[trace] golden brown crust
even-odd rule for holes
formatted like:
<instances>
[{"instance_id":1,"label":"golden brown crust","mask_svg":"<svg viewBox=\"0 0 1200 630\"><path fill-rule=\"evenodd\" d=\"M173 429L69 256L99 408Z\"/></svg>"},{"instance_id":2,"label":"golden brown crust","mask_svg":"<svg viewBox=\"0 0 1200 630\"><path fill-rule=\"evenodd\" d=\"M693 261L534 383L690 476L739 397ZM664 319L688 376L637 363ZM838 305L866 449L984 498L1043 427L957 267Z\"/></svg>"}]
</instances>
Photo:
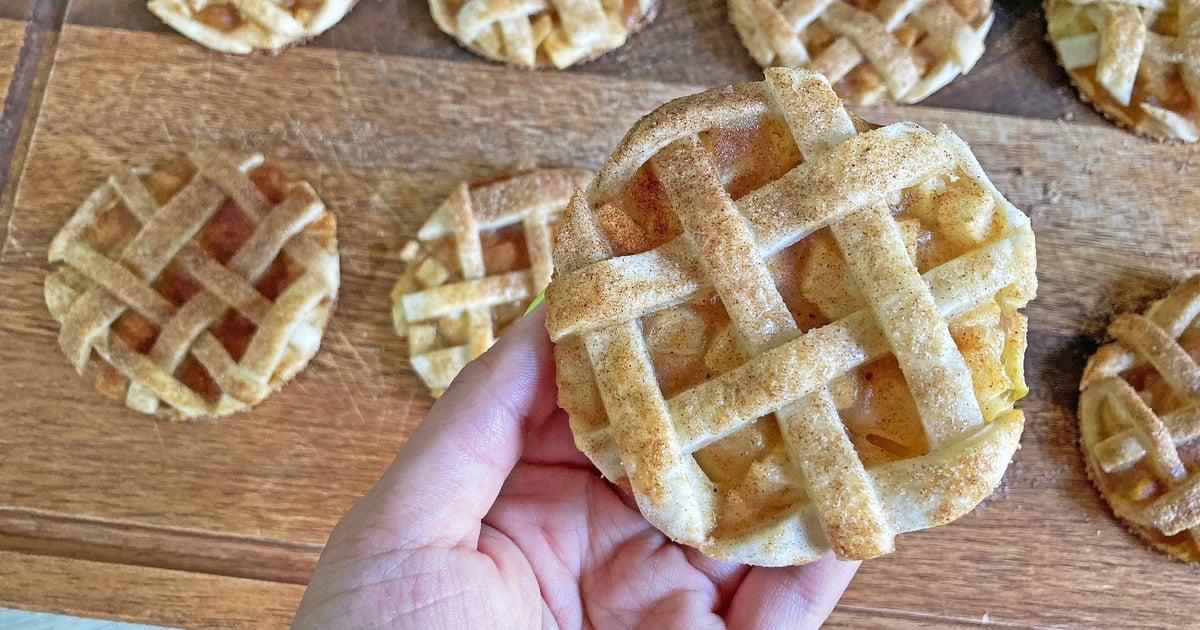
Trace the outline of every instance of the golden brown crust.
<instances>
[{"instance_id":1,"label":"golden brown crust","mask_svg":"<svg viewBox=\"0 0 1200 630\"><path fill-rule=\"evenodd\" d=\"M624 44L628 37L653 19L657 8L657 0L620 0L613 2L597 0L559 0L553 3L539 1L515 2L504 0L429 0L431 14L441 30L454 38L463 46L479 55L516 66L564 68L591 60Z\"/></svg>"},{"instance_id":2,"label":"golden brown crust","mask_svg":"<svg viewBox=\"0 0 1200 630\"><path fill-rule=\"evenodd\" d=\"M906 3L787 0L729 0L729 16L750 53L762 67L784 66L806 68L826 75L840 97L859 104L873 104L884 100L906 103L919 102L960 75L969 72L984 52L984 40L994 18L990 0L927 0Z\"/></svg>"},{"instance_id":3,"label":"golden brown crust","mask_svg":"<svg viewBox=\"0 0 1200 630\"><path fill-rule=\"evenodd\" d=\"M62 326L58 342L77 370L94 372L98 388L140 411L178 417L220 416L252 407L300 371L315 353L337 296L339 273L335 219L308 184L288 182L258 154L232 159L212 152L195 152L143 177L127 174L112 177L84 202L51 243L49 259L60 266L45 279L45 295L50 312Z\"/></svg>"},{"instance_id":4,"label":"golden brown crust","mask_svg":"<svg viewBox=\"0 0 1200 630\"><path fill-rule=\"evenodd\" d=\"M1200 354L1200 329L1194 324L1200 309L1200 276L1192 276L1149 307L1144 315L1123 314L1115 318L1108 331L1116 340L1101 347L1089 361L1082 376L1079 408L1080 442L1090 478L1112 510L1136 534L1156 548L1184 561L1200 562L1200 547L1195 539L1200 532L1200 476L1195 474L1200 464L1200 370L1193 355Z\"/></svg>"},{"instance_id":5,"label":"golden brown crust","mask_svg":"<svg viewBox=\"0 0 1200 630\"><path fill-rule=\"evenodd\" d=\"M1140 135L1159 140L1195 142L1200 136L1200 113L1194 96L1199 84L1190 51L1193 47L1186 34L1194 17L1177 2L1108 0L1100 2L1061 0L1046 0L1044 6L1048 27L1048 38L1056 50L1059 60L1084 101L1090 103L1104 116Z\"/></svg>"},{"instance_id":6,"label":"golden brown crust","mask_svg":"<svg viewBox=\"0 0 1200 630\"><path fill-rule=\"evenodd\" d=\"M571 199L555 249L556 276L546 291L548 329L556 345L560 405L568 411L577 444L611 481L627 480L646 519L675 540L698 547L710 556L761 565L802 564L833 550L843 558L864 558L890 552L895 534L949 522L971 509L993 490L1018 444L1024 416L1011 405L1026 392L1020 366L1025 344L1024 318L1016 311L1035 294L1033 239L1027 218L1000 197L960 139L943 129L936 135L907 122L874 129L847 114L825 80L804 70L768 69L766 82L723 87L666 104L634 125L584 194Z\"/></svg>"},{"instance_id":7,"label":"golden brown crust","mask_svg":"<svg viewBox=\"0 0 1200 630\"><path fill-rule=\"evenodd\" d=\"M1085 468L1089 479L1096 488L1105 502L1131 533L1140 538L1154 548L1167 554L1177 560L1185 562L1200 562L1200 547L1194 540L1189 537L1182 542L1170 542L1162 537L1161 532L1140 525L1132 521L1121 518L1112 502L1110 502L1101 480L1105 477L1105 473L1099 469L1097 464L1093 458L1085 457Z\"/></svg>"},{"instance_id":8,"label":"golden brown crust","mask_svg":"<svg viewBox=\"0 0 1200 630\"><path fill-rule=\"evenodd\" d=\"M483 353L549 283L552 269L551 246L559 215L570 196L592 178L588 171L572 168L529 168L471 185L462 181L400 253L407 266L391 292L393 321L398 334L407 338L413 369L437 397L467 362Z\"/></svg>"},{"instance_id":9,"label":"golden brown crust","mask_svg":"<svg viewBox=\"0 0 1200 630\"><path fill-rule=\"evenodd\" d=\"M210 49L233 54L248 54L258 51L277 52L289 46L302 43L320 34L340 21L353 7L356 0L148 0L147 8L167 24L188 38Z\"/></svg>"}]
</instances>

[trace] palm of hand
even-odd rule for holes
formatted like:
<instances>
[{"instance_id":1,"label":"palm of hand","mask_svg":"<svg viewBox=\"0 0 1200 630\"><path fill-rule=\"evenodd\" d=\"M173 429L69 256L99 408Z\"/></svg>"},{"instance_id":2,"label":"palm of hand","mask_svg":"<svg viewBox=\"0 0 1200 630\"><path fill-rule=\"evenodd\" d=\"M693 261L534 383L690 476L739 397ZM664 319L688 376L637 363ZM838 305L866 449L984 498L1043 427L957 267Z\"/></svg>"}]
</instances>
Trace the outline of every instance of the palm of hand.
<instances>
[{"instance_id":1,"label":"palm of hand","mask_svg":"<svg viewBox=\"0 0 1200 630\"><path fill-rule=\"evenodd\" d=\"M747 627L816 627L826 617L855 570L854 565L827 558L808 566L766 570L711 560L693 549L673 544L643 519L626 496L604 480L574 445L564 413L555 406L547 342L531 329L532 344L521 348L516 329L499 346L458 377L458 392L447 392L382 480L335 529L298 613L294 627L560 627L628 628L654 625L669 628ZM438 411L453 408L455 417L441 418ZM455 393L472 392L469 402Z\"/></svg>"}]
</instances>

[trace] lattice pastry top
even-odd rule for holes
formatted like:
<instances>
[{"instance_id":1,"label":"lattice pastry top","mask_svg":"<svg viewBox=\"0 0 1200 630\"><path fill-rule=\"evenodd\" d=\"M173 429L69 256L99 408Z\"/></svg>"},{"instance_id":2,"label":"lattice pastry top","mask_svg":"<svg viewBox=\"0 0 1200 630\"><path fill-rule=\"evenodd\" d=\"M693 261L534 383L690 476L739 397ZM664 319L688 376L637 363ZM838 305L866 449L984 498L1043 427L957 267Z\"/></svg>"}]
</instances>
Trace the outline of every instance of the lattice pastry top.
<instances>
[{"instance_id":1,"label":"lattice pastry top","mask_svg":"<svg viewBox=\"0 0 1200 630\"><path fill-rule=\"evenodd\" d=\"M59 344L77 370L94 372L97 388L141 412L187 417L218 416L250 408L299 372L317 351L340 284L335 219L308 184L289 182L259 155L231 158L208 152L194 152L153 173L115 175L88 197L50 244L49 260L60 265L45 280L45 297L52 316L61 324Z\"/></svg>"},{"instance_id":2,"label":"lattice pastry top","mask_svg":"<svg viewBox=\"0 0 1200 630\"><path fill-rule=\"evenodd\" d=\"M148 0L147 6L149 10L178 32L208 48L227 53L248 54L257 50L275 51L320 34L337 23L350 11L357 0Z\"/></svg>"},{"instance_id":3,"label":"lattice pastry top","mask_svg":"<svg viewBox=\"0 0 1200 630\"><path fill-rule=\"evenodd\" d=\"M1147 309L1144 315L1122 314L1107 328L1115 341L1100 347L1084 369L1079 406L1080 442L1091 478L1116 515L1125 521L1133 531L1159 549L1186 561L1200 562L1200 367L1200 323L1200 275L1191 277Z\"/></svg>"},{"instance_id":4,"label":"lattice pastry top","mask_svg":"<svg viewBox=\"0 0 1200 630\"><path fill-rule=\"evenodd\" d=\"M599 56L624 44L628 36L653 19L657 6L656 0L429 0L431 14L440 29L474 52L488 58L516 65L534 67L553 66L561 69Z\"/></svg>"},{"instance_id":5,"label":"lattice pastry top","mask_svg":"<svg viewBox=\"0 0 1200 630\"><path fill-rule=\"evenodd\" d=\"M556 276L546 292L548 328L556 346L560 405L568 412L577 443L608 478L629 485L645 518L673 538L715 557L762 565L800 565L833 550L843 558L867 558L892 551L894 535L945 523L969 511L995 488L1018 444L1024 417L1012 404L1026 392L1022 371L1026 324L1018 310L1036 291L1034 240L1027 217L1000 196L961 139L944 128L935 134L908 122L875 128L847 113L824 78L809 71L773 68L764 82L730 86L670 102L635 124L584 194L575 196L564 215L554 254Z\"/></svg>"},{"instance_id":6,"label":"lattice pastry top","mask_svg":"<svg viewBox=\"0 0 1200 630\"><path fill-rule=\"evenodd\" d=\"M911 104L922 100L961 74L969 72L984 52L984 41L993 19L991 0L918 0L907 2L888 0L846 1L838 0L729 0L729 15L751 55L762 67L781 66L809 68L828 77L840 97L863 105L887 100Z\"/></svg>"},{"instance_id":7,"label":"lattice pastry top","mask_svg":"<svg viewBox=\"0 0 1200 630\"><path fill-rule=\"evenodd\" d=\"M1104 115L1137 133L1154 138L1195 142L1200 136L1197 126L1200 116L1196 101L1200 91L1200 47L1200 29L1200 12L1194 4L1165 0L1046 0L1045 7L1049 36L1065 69L1085 100L1090 102Z\"/></svg>"},{"instance_id":8,"label":"lattice pastry top","mask_svg":"<svg viewBox=\"0 0 1200 630\"><path fill-rule=\"evenodd\" d=\"M407 243L400 254L407 267L391 293L394 323L399 336L407 337L413 368L435 395L439 396L466 363L483 353L524 311L549 282L552 271L551 249L559 215L573 192L589 183L590 172L572 168L530 168L472 186L462 181L419 230L417 239Z\"/></svg>"}]
</instances>

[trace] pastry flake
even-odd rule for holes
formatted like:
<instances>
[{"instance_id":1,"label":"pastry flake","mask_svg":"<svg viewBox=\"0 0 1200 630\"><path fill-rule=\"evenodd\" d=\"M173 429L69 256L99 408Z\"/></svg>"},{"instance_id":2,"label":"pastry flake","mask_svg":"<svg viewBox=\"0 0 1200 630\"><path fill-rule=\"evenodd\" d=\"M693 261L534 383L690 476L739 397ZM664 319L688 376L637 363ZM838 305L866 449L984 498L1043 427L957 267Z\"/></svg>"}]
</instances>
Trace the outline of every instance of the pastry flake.
<instances>
[{"instance_id":1,"label":"pastry flake","mask_svg":"<svg viewBox=\"0 0 1200 630\"><path fill-rule=\"evenodd\" d=\"M842 558L868 558L892 551L896 534L947 523L969 511L994 490L1016 449L1025 418L1012 404L1027 392L1022 371L1027 323L1018 311L1036 292L1034 241L1028 218L1000 196L962 140L944 128L935 134L908 122L876 128L846 112L825 78L805 70L773 68L764 82L728 86L667 103L634 126L585 192L574 197L564 214L554 254L555 277L546 292L547 326L555 346L560 405L568 412L578 446L610 480L630 488L646 519L673 539L714 557L767 566L803 564L834 550Z\"/></svg>"},{"instance_id":2,"label":"pastry flake","mask_svg":"<svg viewBox=\"0 0 1200 630\"><path fill-rule=\"evenodd\" d=\"M1199 39L1188 34L1196 32L1190 26L1198 17L1189 5L1172 1L1126 2L1122 1L1046 0L1045 7L1049 38L1057 52L1061 63L1084 100L1090 102L1105 116L1139 134L1161 140L1196 141L1200 136L1196 95L1200 93L1200 80L1196 70L1200 57L1191 53Z\"/></svg>"},{"instance_id":3,"label":"pastry flake","mask_svg":"<svg viewBox=\"0 0 1200 630\"><path fill-rule=\"evenodd\" d=\"M1156 548L1185 561L1200 563L1200 474L1200 365L1200 329L1195 320L1200 311L1200 276L1190 277L1141 314L1120 314L1107 329L1115 341L1100 347L1084 368L1079 405L1080 441L1090 478L1114 512L1131 530Z\"/></svg>"},{"instance_id":4,"label":"pastry flake","mask_svg":"<svg viewBox=\"0 0 1200 630\"><path fill-rule=\"evenodd\" d=\"M336 298L340 278L335 218L307 183L289 181L260 155L231 158L213 152L195 151L154 172L115 175L90 195L52 241L48 259L59 266L45 278L45 297L52 316L62 325L58 343L78 372L94 374L97 388L139 411L175 417L219 416L250 408L297 374L316 352Z\"/></svg>"},{"instance_id":5,"label":"pastry flake","mask_svg":"<svg viewBox=\"0 0 1200 630\"><path fill-rule=\"evenodd\" d=\"M519 66L538 67L552 66L561 69L599 56L624 44L628 36L653 19L658 0L501 0L429 0L431 14L440 29L468 49L487 58Z\"/></svg>"},{"instance_id":6,"label":"pastry flake","mask_svg":"<svg viewBox=\"0 0 1200 630\"><path fill-rule=\"evenodd\" d=\"M147 8L176 31L210 49L233 54L248 54L257 50L276 51L298 42L317 36L340 21L352 8L356 0L148 0Z\"/></svg>"},{"instance_id":7,"label":"pastry flake","mask_svg":"<svg viewBox=\"0 0 1200 630\"><path fill-rule=\"evenodd\" d=\"M969 72L984 52L984 40L994 18L990 0L918 0L914 2L844 2L838 0L729 0L729 15L751 55L763 67L784 66L810 69L826 76L840 97L859 104L873 104L884 101L916 104L960 75Z\"/></svg>"},{"instance_id":8,"label":"pastry flake","mask_svg":"<svg viewBox=\"0 0 1200 630\"><path fill-rule=\"evenodd\" d=\"M407 268L392 290L393 319L398 335L407 338L413 368L436 397L440 395L466 363L483 353L525 310L549 282L552 271L551 249L559 215L573 192L591 180L590 172L572 168L527 169L473 186L462 181L419 230L416 240L409 241L400 252Z\"/></svg>"}]
</instances>

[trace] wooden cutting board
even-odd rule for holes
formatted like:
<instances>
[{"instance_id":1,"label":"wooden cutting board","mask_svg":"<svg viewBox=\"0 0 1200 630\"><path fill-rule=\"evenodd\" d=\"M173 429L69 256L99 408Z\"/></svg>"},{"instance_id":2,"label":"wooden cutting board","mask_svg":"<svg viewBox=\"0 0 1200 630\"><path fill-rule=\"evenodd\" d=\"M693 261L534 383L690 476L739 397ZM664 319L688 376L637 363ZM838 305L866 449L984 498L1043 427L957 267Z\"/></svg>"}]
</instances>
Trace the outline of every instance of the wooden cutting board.
<instances>
[{"instance_id":1,"label":"wooden cutting board","mask_svg":"<svg viewBox=\"0 0 1200 630\"><path fill-rule=\"evenodd\" d=\"M16 20L0 19L0 94L7 94L13 73L24 33L24 23Z\"/></svg>"},{"instance_id":2,"label":"wooden cutting board","mask_svg":"<svg viewBox=\"0 0 1200 630\"><path fill-rule=\"evenodd\" d=\"M69 25L62 30L12 205L0 217L0 550L0 605L47 608L189 626L285 624L331 526L381 472L432 402L407 365L405 346L391 330L388 292L401 268L396 251L457 181L496 174L522 160L596 168L632 122L664 100L697 90L692 86L567 73L530 73L492 65L312 48L244 59L208 53L174 35ZM1000 190L1032 216L1039 249L1040 296L1029 308L1027 425L1022 448L996 496L952 526L903 536L894 555L866 563L829 623L835 627L922 627L971 623L1068 626L1189 625L1200 588L1193 569L1145 548L1109 515L1085 478L1076 448L1074 409L1079 372L1113 312L1143 306L1188 271L1200 270L1200 165L1196 148L1151 144L1114 129L944 110L890 108L860 112L877 123L909 118L930 127L945 122L969 142ZM338 214L344 287L322 349L305 374L253 411L219 421L169 422L138 414L98 394L66 364L41 296L48 242L77 204L111 172L154 164L197 146L262 151L311 182ZM0 21L0 62L5 54L4 23Z\"/></svg>"}]
</instances>

